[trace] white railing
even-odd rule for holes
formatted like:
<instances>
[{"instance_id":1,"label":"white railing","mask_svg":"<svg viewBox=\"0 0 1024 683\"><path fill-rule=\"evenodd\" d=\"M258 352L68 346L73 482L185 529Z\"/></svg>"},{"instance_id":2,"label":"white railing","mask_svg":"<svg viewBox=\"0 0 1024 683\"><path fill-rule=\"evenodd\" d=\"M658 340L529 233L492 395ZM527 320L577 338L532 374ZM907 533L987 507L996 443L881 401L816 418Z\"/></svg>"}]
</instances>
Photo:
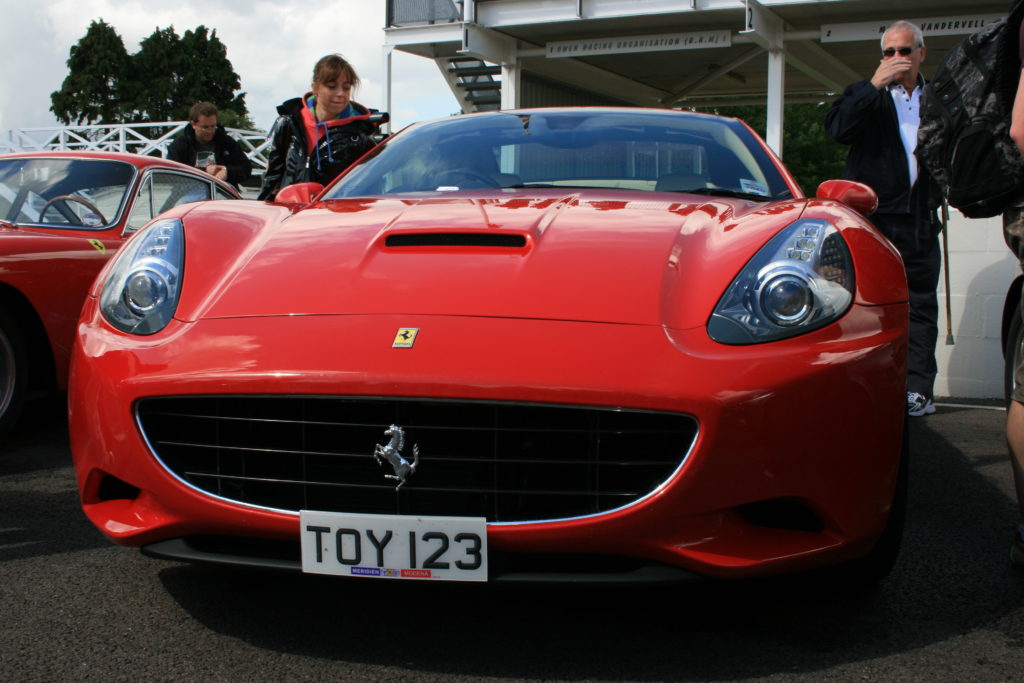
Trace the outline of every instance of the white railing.
<instances>
[{"instance_id":1,"label":"white railing","mask_svg":"<svg viewBox=\"0 0 1024 683\"><path fill-rule=\"evenodd\" d=\"M155 123L67 126L12 129L4 136L0 134L0 153L40 151L48 150L109 151L165 156L168 144L188 125L187 121ZM236 139L253 164L254 175L262 175L267 167L266 155L269 142L265 132L227 128L228 133Z\"/></svg>"}]
</instances>

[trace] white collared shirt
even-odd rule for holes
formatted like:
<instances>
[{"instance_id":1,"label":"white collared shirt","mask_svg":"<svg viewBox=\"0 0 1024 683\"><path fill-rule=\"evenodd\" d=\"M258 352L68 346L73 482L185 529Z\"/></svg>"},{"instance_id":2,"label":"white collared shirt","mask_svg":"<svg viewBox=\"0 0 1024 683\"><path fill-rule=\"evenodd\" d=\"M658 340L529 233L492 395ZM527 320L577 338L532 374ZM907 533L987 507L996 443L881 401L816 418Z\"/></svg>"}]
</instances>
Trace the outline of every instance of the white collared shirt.
<instances>
[{"instance_id":1,"label":"white collared shirt","mask_svg":"<svg viewBox=\"0 0 1024 683\"><path fill-rule=\"evenodd\" d=\"M918 175L918 164L914 153L917 143L917 135L920 122L920 104L921 86L915 86L912 93L908 93L901 84L894 84L888 87L897 111L900 133L908 163L910 187L913 187Z\"/></svg>"}]
</instances>

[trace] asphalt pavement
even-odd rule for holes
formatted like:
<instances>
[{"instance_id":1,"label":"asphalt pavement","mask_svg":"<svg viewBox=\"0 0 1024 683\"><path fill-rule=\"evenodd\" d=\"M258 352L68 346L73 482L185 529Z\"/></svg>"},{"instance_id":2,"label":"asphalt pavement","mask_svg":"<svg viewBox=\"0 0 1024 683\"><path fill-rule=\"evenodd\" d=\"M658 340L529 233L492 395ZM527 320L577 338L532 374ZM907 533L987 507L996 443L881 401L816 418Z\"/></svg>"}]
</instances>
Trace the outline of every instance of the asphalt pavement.
<instances>
[{"instance_id":1,"label":"asphalt pavement","mask_svg":"<svg viewBox=\"0 0 1024 683\"><path fill-rule=\"evenodd\" d=\"M818 576L754 582L712 582L668 588L535 587L484 585L427 585L209 568L154 560L107 542L85 519L78 506L60 400L33 402L24 424L0 448L0 681L171 680L221 681L394 680L974 681L1024 681L1024 571L1008 565L1008 548L1016 512L1002 431L1005 413L997 403L945 399L935 415L913 420L909 514L903 551L892 576L873 589L854 590Z\"/></svg>"}]
</instances>

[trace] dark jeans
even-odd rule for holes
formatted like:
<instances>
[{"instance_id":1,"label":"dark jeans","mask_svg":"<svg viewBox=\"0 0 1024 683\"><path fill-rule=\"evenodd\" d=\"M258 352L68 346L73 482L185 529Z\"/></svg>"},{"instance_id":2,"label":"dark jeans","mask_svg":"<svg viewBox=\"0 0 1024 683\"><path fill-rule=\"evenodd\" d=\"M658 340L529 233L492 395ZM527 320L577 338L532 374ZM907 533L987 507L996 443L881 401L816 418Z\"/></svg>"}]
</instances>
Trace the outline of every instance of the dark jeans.
<instances>
[{"instance_id":1,"label":"dark jeans","mask_svg":"<svg viewBox=\"0 0 1024 683\"><path fill-rule=\"evenodd\" d=\"M933 388L937 370L935 351L938 334L938 303L936 291L941 267L941 259L937 225L928 216L918 217L911 214L876 214L869 217L874 224L895 246L903 258L908 283L909 297L909 338L907 391L919 393L929 398L933 397Z\"/></svg>"}]
</instances>

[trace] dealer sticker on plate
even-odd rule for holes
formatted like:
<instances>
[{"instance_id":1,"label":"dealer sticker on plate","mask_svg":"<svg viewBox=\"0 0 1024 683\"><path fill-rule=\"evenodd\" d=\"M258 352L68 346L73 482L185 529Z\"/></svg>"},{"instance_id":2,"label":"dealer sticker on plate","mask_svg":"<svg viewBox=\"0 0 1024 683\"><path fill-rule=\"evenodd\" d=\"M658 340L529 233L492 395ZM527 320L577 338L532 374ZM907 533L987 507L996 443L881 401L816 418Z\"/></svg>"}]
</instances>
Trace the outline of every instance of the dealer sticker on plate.
<instances>
[{"instance_id":1,"label":"dealer sticker on plate","mask_svg":"<svg viewBox=\"0 0 1024 683\"><path fill-rule=\"evenodd\" d=\"M486 523L485 518L400 516L304 511L300 512L302 571L309 573L380 578L487 581L487 546Z\"/></svg>"}]
</instances>

